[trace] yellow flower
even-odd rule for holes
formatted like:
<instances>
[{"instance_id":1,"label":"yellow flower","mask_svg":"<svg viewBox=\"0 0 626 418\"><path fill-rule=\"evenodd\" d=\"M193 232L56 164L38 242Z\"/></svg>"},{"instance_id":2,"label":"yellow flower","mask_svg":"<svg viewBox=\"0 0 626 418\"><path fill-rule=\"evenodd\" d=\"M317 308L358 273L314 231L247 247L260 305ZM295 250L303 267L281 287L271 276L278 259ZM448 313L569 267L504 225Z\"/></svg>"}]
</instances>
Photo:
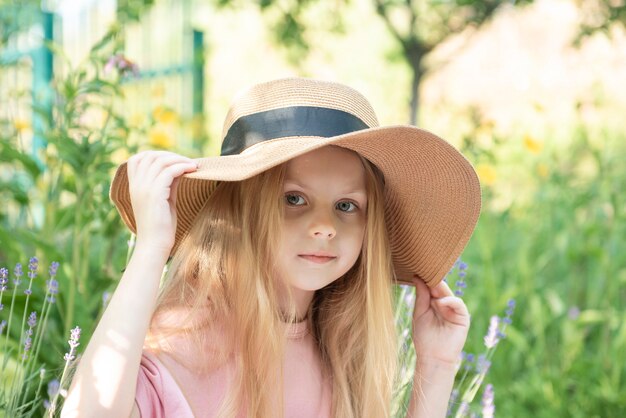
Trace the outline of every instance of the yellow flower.
<instances>
[{"instance_id":1,"label":"yellow flower","mask_svg":"<svg viewBox=\"0 0 626 418\"><path fill-rule=\"evenodd\" d=\"M19 132L23 132L25 130L30 128L30 124L27 120L21 119L15 119L14 122L14 126L15 130Z\"/></svg>"},{"instance_id":2,"label":"yellow flower","mask_svg":"<svg viewBox=\"0 0 626 418\"><path fill-rule=\"evenodd\" d=\"M547 165L543 163L539 163L541 164L538 164L536 169L539 176L543 178L547 178L549 174L549 170Z\"/></svg>"},{"instance_id":3,"label":"yellow flower","mask_svg":"<svg viewBox=\"0 0 626 418\"><path fill-rule=\"evenodd\" d=\"M531 136L529 135L525 135L524 140L524 144L525 146L531 153L535 154L539 154L543 148L543 144L538 141Z\"/></svg>"},{"instance_id":4,"label":"yellow flower","mask_svg":"<svg viewBox=\"0 0 626 418\"><path fill-rule=\"evenodd\" d=\"M476 169L478 175L482 183L486 185L493 185L497 178L497 174L496 170L492 165L486 164L479 164Z\"/></svg>"},{"instance_id":5,"label":"yellow flower","mask_svg":"<svg viewBox=\"0 0 626 418\"><path fill-rule=\"evenodd\" d=\"M158 123L168 124L176 122L178 117L174 111L163 106L158 106L153 110L152 115L155 121L160 122Z\"/></svg>"},{"instance_id":6,"label":"yellow flower","mask_svg":"<svg viewBox=\"0 0 626 418\"><path fill-rule=\"evenodd\" d=\"M148 133L149 138L149 142L152 146L166 149L171 147L175 144L173 140L166 132L157 129L153 129Z\"/></svg>"}]
</instances>

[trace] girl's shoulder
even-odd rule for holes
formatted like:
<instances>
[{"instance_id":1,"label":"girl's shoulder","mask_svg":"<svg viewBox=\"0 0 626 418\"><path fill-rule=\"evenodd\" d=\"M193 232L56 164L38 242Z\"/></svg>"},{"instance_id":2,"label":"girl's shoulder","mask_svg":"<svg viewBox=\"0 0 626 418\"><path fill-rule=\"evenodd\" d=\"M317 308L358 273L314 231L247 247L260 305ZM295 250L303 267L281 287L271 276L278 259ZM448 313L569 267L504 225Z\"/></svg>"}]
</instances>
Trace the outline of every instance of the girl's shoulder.
<instances>
[{"instance_id":1,"label":"girl's shoulder","mask_svg":"<svg viewBox=\"0 0 626 418\"><path fill-rule=\"evenodd\" d=\"M141 416L147 416L157 418L174 416L184 418L192 418L194 415L175 377L162 362L155 353L145 350L142 354L137 380L135 398L135 402L140 412Z\"/></svg>"}]
</instances>

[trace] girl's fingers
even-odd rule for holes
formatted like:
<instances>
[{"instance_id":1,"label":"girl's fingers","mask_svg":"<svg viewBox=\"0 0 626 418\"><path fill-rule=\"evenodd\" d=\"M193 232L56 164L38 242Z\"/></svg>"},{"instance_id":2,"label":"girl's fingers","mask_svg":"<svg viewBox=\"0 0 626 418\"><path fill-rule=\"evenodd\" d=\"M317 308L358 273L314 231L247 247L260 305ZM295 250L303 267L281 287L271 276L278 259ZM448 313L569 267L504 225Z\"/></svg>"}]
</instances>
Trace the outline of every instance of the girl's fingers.
<instances>
[{"instance_id":1,"label":"girl's fingers","mask_svg":"<svg viewBox=\"0 0 626 418\"><path fill-rule=\"evenodd\" d=\"M182 157L176 154L170 155L164 155L151 163L149 167L146 168L145 174L147 178L156 178L162 171L171 166L175 164L183 163L196 166L194 161L188 158Z\"/></svg>"},{"instance_id":2,"label":"girl's fingers","mask_svg":"<svg viewBox=\"0 0 626 418\"><path fill-rule=\"evenodd\" d=\"M441 298L449 296L453 296L453 293L450 288L446 282L442 280L442 281L435 286L435 287L430 290L431 296L434 298Z\"/></svg>"},{"instance_id":3,"label":"girl's fingers","mask_svg":"<svg viewBox=\"0 0 626 418\"><path fill-rule=\"evenodd\" d=\"M433 299L432 304L442 318L447 321L458 325L467 326L469 325L469 313L465 304L462 299L453 296L437 299Z\"/></svg>"},{"instance_id":4,"label":"girl's fingers","mask_svg":"<svg viewBox=\"0 0 626 418\"><path fill-rule=\"evenodd\" d=\"M174 180L183 174L187 172L195 171L197 167L194 163L181 162L173 164L161 170L156 177L154 181L154 187L164 188L171 187Z\"/></svg>"}]
</instances>

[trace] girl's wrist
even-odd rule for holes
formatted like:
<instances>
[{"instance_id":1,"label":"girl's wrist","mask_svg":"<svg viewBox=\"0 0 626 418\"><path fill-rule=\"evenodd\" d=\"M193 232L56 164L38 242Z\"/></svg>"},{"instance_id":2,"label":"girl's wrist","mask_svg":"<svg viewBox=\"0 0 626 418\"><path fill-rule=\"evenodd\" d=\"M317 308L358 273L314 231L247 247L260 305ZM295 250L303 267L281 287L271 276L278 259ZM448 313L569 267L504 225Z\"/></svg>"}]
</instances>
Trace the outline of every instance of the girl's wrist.
<instances>
[{"instance_id":1,"label":"girl's wrist","mask_svg":"<svg viewBox=\"0 0 626 418\"><path fill-rule=\"evenodd\" d=\"M459 366L459 362L451 361L438 358L430 356L421 355L420 356L418 352L416 362L416 368L422 372L429 371L448 372L454 374L456 374Z\"/></svg>"},{"instance_id":2,"label":"girl's wrist","mask_svg":"<svg viewBox=\"0 0 626 418\"><path fill-rule=\"evenodd\" d=\"M141 258L146 258L150 260L154 263L155 262L163 261L163 265L167 262L171 249L155 245L151 243L143 241L138 239L135 244L133 251L133 257L137 256Z\"/></svg>"}]
</instances>

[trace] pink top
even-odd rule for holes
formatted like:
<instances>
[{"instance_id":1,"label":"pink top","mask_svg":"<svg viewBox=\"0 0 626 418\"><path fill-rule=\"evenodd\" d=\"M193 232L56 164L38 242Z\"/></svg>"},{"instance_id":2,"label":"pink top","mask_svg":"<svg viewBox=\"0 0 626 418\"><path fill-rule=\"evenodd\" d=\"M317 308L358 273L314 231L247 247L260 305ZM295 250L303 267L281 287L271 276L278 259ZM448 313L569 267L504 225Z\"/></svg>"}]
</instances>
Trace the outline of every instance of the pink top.
<instances>
[{"instance_id":1,"label":"pink top","mask_svg":"<svg viewBox=\"0 0 626 418\"><path fill-rule=\"evenodd\" d=\"M228 376L233 370L233 364L228 363L205 376L198 377L166 355L157 358L154 353L144 350L141 360L137 381L135 401L143 418L211 418L216 416L221 401L226 393ZM308 320L296 324L286 325L287 341L284 362L284 418L331 417L331 381L323 378L320 358L313 337L309 332Z\"/></svg>"}]
</instances>

